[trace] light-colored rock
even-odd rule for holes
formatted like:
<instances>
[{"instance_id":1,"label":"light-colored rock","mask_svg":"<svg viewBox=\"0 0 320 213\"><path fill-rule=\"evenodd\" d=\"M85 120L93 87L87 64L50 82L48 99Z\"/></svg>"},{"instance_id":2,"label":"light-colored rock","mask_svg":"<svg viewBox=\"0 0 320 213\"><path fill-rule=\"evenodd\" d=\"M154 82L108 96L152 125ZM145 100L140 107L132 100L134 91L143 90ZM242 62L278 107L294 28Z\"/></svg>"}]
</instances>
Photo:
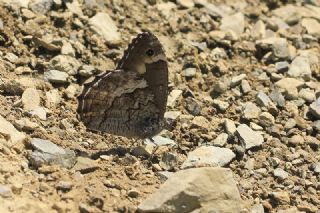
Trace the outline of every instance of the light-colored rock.
<instances>
[{"instance_id":1,"label":"light-colored rock","mask_svg":"<svg viewBox=\"0 0 320 213\"><path fill-rule=\"evenodd\" d=\"M22 118L22 119L15 120L14 124L18 129L23 130L34 130L40 126L37 123L33 122L26 118Z\"/></svg>"},{"instance_id":2,"label":"light-colored rock","mask_svg":"<svg viewBox=\"0 0 320 213\"><path fill-rule=\"evenodd\" d=\"M299 97L300 97L306 101L306 102L310 103L316 100L316 96L314 91L313 91L308 88L304 88L300 90L299 93Z\"/></svg>"},{"instance_id":3,"label":"light-colored rock","mask_svg":"<svg viewBox=\"0 0 320 213\"><path fill-rule=\"evenodd\" d=\"M241 124L237 127L237 131L236 132L243 146L247 150L254 147L261 146L264 140L262 135L258 132L253 131L252 129L245 124Z\"/></svg>"},{"instance_id":4,"label":"light-colored rock","mask_svg":"<svg viewBox=\"0 0 320 213\"><path fill-rule=\"evenodd\" d=\"M53 0L31 0L29 4L29 7L33 12L43 14L47 13L51 8L53 4Z\"/></svg>"},{"instance_id":5,"label":"light-colored rock","mask_svg":"<svg viewBox=\"0 0 320 213\"><path fill-rule=\"evenodd\" d=\"M148 138L144 140L145 144L149 144L155 146L175 146L176 144L173 139L168 138L158 135L157 135L153 137L152 138L153 141L152 141Z\"/></svg>"},{"instance_id":6,"label":"light-colored rock","mask_svg":"<svg viewBox=\"0 0 320 213\"><path fill-rule=\"evenodd\" d=\"M18 143L19 143L23 142L26 138L25 134L18 131L13 125L0 115L0 135L1 135L7 140L7 144L8 146L12 146Z\"/></svg>"},{"instance_id":7,"label":"light-colored rock","mask_svg":"<svg viewBox=\"0 0 320 213\"><path fill-rule=\"evenodd\" d=\"M302 87L305 83L303 81L293 78L284 78L280 80L275 83L275 85L285 90L285 91L289 91L293 89L296 89Z\"/></svg>"},{"instance_id":8,"label":"light-colored rock","mask_svg":"<svg viewBox=\"0 0 320 213\"><path fill-rule=\"evenodd\" d=\"M303 20L302 18L301 25L305 28L306 28L308 34L312 35L318 38L320 38L320 24L319 20L317 21L316 19L310 18L304 18Z\"/></svg>"},{"instance_id":9,"label":"light-colored rock","mask_svg":"<svg viewBox=\"0 0 320 213\"><path fill-rule=\"evenodd\" d=\"M218 135L217 138L216 137L213 141L213 145L221 147L225 146L227 144L228 138L229 137L227 133L222 133Z\"/></svg>"},{"instance_id":10,"label":"light-colored rock","mask_svg":"<svg viewBox=\"0 0 320 213\"><path fill-rule=\"evenodd\" d=\"M217 212L238 212L241 207L241 203L242 203L238 189L231 170L222 168L194 168L192 169L182 170L172 174L169 178L160 188L160 189L150 196L138 206L138 212L209 212L213 210Z\"/></svg>"},{"instance_id":11,"label":"light-colored rock","mask_svg":"<svg viewBox=\"0 0 320 213\"><path fill-rule=\"evenodd\" d=\"M266 27L263 21L262 20L258 20L253 27L251 32L251 36L255 39L262 39L266 37Z\"/></svg>"},{"instance_id":12,"label":"light-colored rock","mask_svg":"<svg viewBox=\"0 0 320 213\"><path fill-rule=\"evenodd\" d=\"M246 94L250 92L251 90L252 92L252 89L248 81L246 80L242 80L241 83L241 88L243 93Z\"/></svg>"},{"instance_id":13,"label":"light-colored rock","mask_svg":"<svg viewBox=\"0 0 320 213\"><path fill-rule=\"evenodd\" d=\"M78 157L75 165L72 170L79 171L82 173L87 173L92 172L99 168L99 164L97 163L98 162L89 158L83 157Z\"/></svg>"},{"instance_id":14,"label":"light-colored rock","mask_svg":"<svg viewBox=\"0 0 320 213\"><path fill-rule=\"evenodd\" d=\"M201 116L195 116L193 120L192 121L192 127L204 129L202 130L208 130L210 127L210 123L205 117Z\"/></svg>"},{"instance_id":15,"label":"light-colored rock","mask_svg":"<svg viewBox=\"0 0 320 213\"><path fill-rule=\"evenodd\" d=\"M56 56L50 60L49 70L56 70L62 72L64 72L70 75L74 75L78 73L78 69L79 69L81 64L75 58L68 55L59 55L57 56Z\"/></svg>"},{"instance_id":16,"label":"light-colored rock","mask_svg":"<svg viewBox=\"0 0 320 213\"><path fill-rule=\"evenodd\" d=\"M116 25L109 15L106 13L105 13L99 12L101 13L97 13L96 15L89 19L89 24L92 31L103 37L106 41L112 44L117 43L119 42L121 38Z\"/></svg>"},{"instance_id":17,"label":"light-colored rock","mask_svg":"<svg viewBox=\"0 0 320 213\"><path fill-rule=\"evenodd\" d=\"M38 107L40 106L40 97L39 93L36 89L32 88L28 88L23 92L21 100L22 102L23 108L28 111L33 110Z\"/></svg>"},{"instance_id":18,"label":"light-colored rock","mask_svg":"<svg viewBox=\"0 0 320 213\"><path fill-rule=\"evenodd\" d=\"M5 198L13 197L12 196L13 194L11 189L9 189L11 188L5 185L0 184L0 197Z\"/></svg>"},{"instance_id":19,"label":"light-colored rock","mask_svg":"<svg viewBox=\"0 0 320 213\"><path fill-rule=\"evenodd\" d=\"M275 121L275 119L270 113L266 112L262 112L259 116L259 122L261 126L266 127L270 127L274 125Z\"/></svg>"},{"instance_id":20,"label":"light-colored rock","mask_svg":"<svg viewBox=\"0 0 320 213\"><path fill-rule=\"evenodd\" d=\"M309 109L312 114L317 118L320 119L320 96L318 99L311 104L310 105Z\"/></svg>"},{"instance_id":21,"label":"light-colored rock","mask_svg":"<svg viewBox=\"0 0 320 213\"><path fill-rule=\"evenodd\" d=\"M44 107L36 107L36 108L32 110L29 112L32 116L36 116L40 118L41 120L45 120L47 119L46 115L46 111Z\"/></svg>"},{"instance_id":22,"label":"light-colored rock","mask_svg":"<svg viewBox=\"0 0 320 213\"><path fill-rule=\"evenodd\" d=\"M256 101L260 106L267 107L267 108L274 105L271 99L270 99L268 95L266 95L263 91L259 91L257 94L256 99Z\"/></svg>"},{"instance_id":23,"label":"light-colored rock","mask_svg":"<svg viewBox=\"0 0 320 213\"><path fill-rule=\"evenodd\" d=\"M231 79L230 86L233 87L238 86L241 82L243 80L247 77L246 74L241 74L237 76L235 76Z\"/></svg>"},{"instance_id":24,"label":"light-colored rock","mask_svg":"<svg viewBox=\"0 0 320 213\"><path fill-rule=\"evenodd\" d=\"M235 33L239 36L240 35L244 32L245 23L244 16L241 12L239 12L233 15L228 16L224 16L221 21L220 29L224 31L232 30Z\"/></svg>"},{"instance_id":25,"label":"light-colored rock","mask_svg":"<svg viewBox=\"0 0 320 213\"><path fill-rule=\"evenodd\" d=\"M287 172L280 168L276 168L273 172L274 176L280 179L280 180L284 180L285 179L289 176L288 172Z\"/></svg>"},{"instance_id":26,"label":"light-colored rock","mask_svg":"<svg viewBox=\"0 0 320 213\"><path fill-rule=\"evenodd\" d=\"M51 108L49 107L54 107L60 103L61 99L61 97L59 93L58 89L53 89L47 92L46 93L46 107Z\"/></svg>"},{"instance_id":27,"label":"light-colored rock","mask_svg":"<svg viewBox=\"0 0 320 213\"><path fill-rule=\"evenodd\" d=\"M287 41L285 38L281 38L273 37L272 38L262 39L264 40L259 40L256 42L258 46L259 46L263 49L271 49L274 57L280 59L288 59L290 55L289 48Z\"/></svg>"},{"instance_id":28,"label":"light-colored rock","mask_svg":"<svg viewBox=\"0 0 320 213\"><path fill-rule=\"evenodd\" d=\"M309 80L311 77L312 72L311 72L309 60L307 57L297 56L293 61L291 64L290 69L289 67L288 75L292 77L301 77L307 80Z\"/></svg>"},{"instance_id":29,"label":"light-colored rock","mask_svg":"<svg viewBox=\"0 0 320 213\"><path fill-rule=\"evenodd\" d=\"M194 0L177 0L177 3L183 7L186 8L193 8L194 6Z\"/></svg>"},{"instance_id":30,"label":"light-colored rock","mask_svg":"<svg viewBox=\"0 0 320 213\"><path fill-rule=\"evenodd\" d=\"M66 168L70 168L75 164L75 160L76 160L74 151L68 150L58 146L50 141L37 138L33 138L31 142L31 144L34 149L30 156L30 162L33 166L40 167L41 165L48 164L56 164L61 165L61 166Z\"/></svg>"},{"instance_id":31,"label":"light-colored rock","mask_svg":"<svg viewBox=\"0 0 320 213\"><path fill-rule=\"evenodd\" d=\"M236 131L236 126L234 122L235 121L233 121L229 119L225 119L224 123L226 131L229 135L233 135Z\"/></svg>"},{"instance_id":32,"label":"light-colored rock","mask_svg":"<svg viewBox=\"0 0 320 213\"><path fill-rule=\"evenodd\" d=\"M44 78L50 82L53 83L66 83L69 75L67 73L56 70L49 70L51 71L46 71L44 74Z\"/></svg>"},{"instance_id":33,"label":"light-colored rock","mask_svg":"<svg viewBox=\"0 0 320 213\"><path fill-rule=\"evenodd\" d=\"M248 102L244 105L243 110L243 116L244 118L249 120L253 119L258 118L259 114L261 113L261 109L260 108L256 106L257 105L251 102Z\"/></svg>"},{"instance_id":34,"label":"light-colored rock","mask_svg":"<svg viewBox=\"0 0 320 213\"><path fill-rule=\"evenodd\" d=\"M230 163L235 157L235 155L230 149L211 146L202 146L188 153L187 159L185 161L181 166L182 169L196 167L205 167L209 166L213 167L220 166L224 166Z\"/></svg>"},{"instance_id":35,"label":"light-colored rock","mask_svg":"<svg viewBox=\"0 0 320 213\"><path fill-rule=\"evenodd\" d=\"M166 113L165 111L164 118L167 119L169 121L174 121L178 119L181 114L181 112L179 111L167 111Z\"/></svg>"},{"instance_id":36,"label":"light-colored rock","mask_svg":"<svg viewBox=\"0 0 320 213\"><path fill-rule=\"evenodd\" d=\"M167 105L169 107L173 108L175 105L177 101L180 97L182 94L182 90L175 89L173 90L172 90L168 96Z\"/></svg>"}]
</instances>

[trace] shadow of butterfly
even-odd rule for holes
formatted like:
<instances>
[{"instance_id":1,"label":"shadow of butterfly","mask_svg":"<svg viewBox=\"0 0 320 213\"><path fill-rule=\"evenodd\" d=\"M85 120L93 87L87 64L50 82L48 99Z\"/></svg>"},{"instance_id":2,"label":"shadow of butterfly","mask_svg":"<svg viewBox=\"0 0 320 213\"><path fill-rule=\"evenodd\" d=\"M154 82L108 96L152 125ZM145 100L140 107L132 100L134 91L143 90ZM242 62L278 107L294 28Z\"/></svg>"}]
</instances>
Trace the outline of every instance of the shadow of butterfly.
<instances>
[{"instance_id":1,"label":"shadow of butterfly","mask_svg":"<svg viewBox=\"0 0 320 213\"><path fill-rule=\"evenodd\" d=\"M85 84L83 89L78 99L78 107L77 111L81 121L85 124L88 129L112 134L122 136L136 138L149 138L160 132L164 125L164 115L166 107L168 88L168 68L167 61L164 50L160 42L155 35L149 32L143 32L132 40L119 63L114 71L108 71L96 76L94 80Z\"/></svg>"}]
</instances>

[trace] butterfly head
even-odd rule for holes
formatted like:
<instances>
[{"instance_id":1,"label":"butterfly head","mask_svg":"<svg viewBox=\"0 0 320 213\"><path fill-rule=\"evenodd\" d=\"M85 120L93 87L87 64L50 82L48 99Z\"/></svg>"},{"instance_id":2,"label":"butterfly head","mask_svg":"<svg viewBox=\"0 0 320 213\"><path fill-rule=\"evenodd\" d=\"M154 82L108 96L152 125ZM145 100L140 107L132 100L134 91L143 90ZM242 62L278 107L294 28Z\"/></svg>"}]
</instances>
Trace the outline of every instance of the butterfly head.
<instances>
[{"instance_id":1,"label":"butterfly head","mask_svg":"<svg viewBox=\"0 0 320 213\"><path fill-rule=\"evenodd\" d=\"M155 35L149 32L144 32L139 34L136 38L132 40L124 54L123 58L119 62L117 69L133 70L143 75L146 71L146 65L149 64L155 63L160 61L164 61L166 63L167 60L162 46L160 42Z\"/></svg>"}]
</instances>

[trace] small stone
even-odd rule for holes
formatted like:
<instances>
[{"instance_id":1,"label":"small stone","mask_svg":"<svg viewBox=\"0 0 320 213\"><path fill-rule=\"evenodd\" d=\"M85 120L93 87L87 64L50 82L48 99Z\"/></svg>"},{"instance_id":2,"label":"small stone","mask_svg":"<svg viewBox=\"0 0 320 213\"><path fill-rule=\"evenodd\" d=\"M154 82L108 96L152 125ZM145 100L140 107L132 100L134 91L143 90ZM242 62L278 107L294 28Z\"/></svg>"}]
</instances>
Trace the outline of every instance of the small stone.
<instances>
[{"instance_id":1,"label":"small stone","mask_svg":"<svg viewBox=\"0 0 320 213\"><path fill-rule=\"evenodd\" d=\"M185 106L189 113L195 116L199 115L201 110L201 107L199 103L196 99L189 97L185 99Z\"/></svg>"},{"instance_id":2,"label":"small stone","mask_svg":"<svg viewBox=\"0 0 320 213\"><path fill-rule=\"evenodd\" d=\"M251 208L250 213L265 213L264 208L262 204L256 204Z\"/></svg>"},{"instance_id":3,"label":"small stone","mask_svg":"<svg viewBox=\"0 0 320 213\"><path fill-rule=\"evenodd\" d=\"M7 143L6 143L9 147L19 143L23 142L26 138L25 134L22 133L17 130L13 125L0 115L0 135L2 135L7 141Z\"/></svg>"},{"instance_id":4,"label":"small stone","mask_svg":"<svg viewBox=\"0 0 320 213\"><path fill-rule=\"evenodd\" d=\"M66 89L64 92L65 96L70 99L74 98L76 97L78 93L79 87L77 84L70 84Z\"/></svg>"},{"instance_id":5,"label":"small stone","mask_svg":"<svg viewBox=\"0 0 320 213\"><path fill-rule=\"evenodd\" d=\"M23 187L23 185L22 184L18 182L15 182L13 183L11 188L13 193L17 195L20 195L22 191Z\"/></svg>"},{"instance_id":6,"label":"small stone","mask_svg":"<svg viewBox=\"0 0 320 213\"><path fill-rule=\"evenodd\" d=\"M218 135L216 139L214 139L213 144L213 145L217 146L222 147L226 145L228 140L228 134L224 133L222 133Z\"/></svg>"},{"instance_id":7,"label":"small stone","mask_svg":"<svg viewBox=\"0 0 320 213\"><path fill-rule=\"evenodd\" d=\"M93 75L95 70L95 68L93 66L89 65L83 65L79 71L79 75L80 75L84 77L89 77Z\"/></svg>"},{"instance_id":8,"label":"small stone","mask_svg":"<svg viewBox=\"0 0 320 213\"><path fill-rule=\"evenodd\" d=\"M289 138L288 142L293 145L295 145L295 146L304 144L304 138L302 136L298 135L296 135L292 136L291 138Z\"/></svg>"},{"instance_id":9,"label":"small stone","mask_svg":"<svg viewBox=\"0 0 320 213\"><path fill-rule=\"evenodd\" d=\"M238 86L241 82L243 80L246 78L246 74L240 74L240 75L233 77L231 80L230 86L233 87Z\"/></svg>"},{"instance_id":10,"label":"small stone","mask_svg":"<svg viewBox=\"0 0 320 213\"><path fill-rule=\"evenodd\" d=\"M155 145L158 146L174 146L176 145L175 141L169 138L164 137L159 135L157 135L153 137L152 138L153 141L152 141L148 138L144 140L145 144L149 144L155 146Z\"/></svg>"},{"instance_id":11,"label":"small stone","mask_svg":"<svg viewBox=\"0 0 320 213\"><path fill-rule=\"evenodd\" d=\"M311 166L311 169L315 172L313 173L320 174L320 162L315 162L317 163L313 163Z\"/></svg>"},{"instance_id":12,"label":"small stone","mask_svg":"<svg viewBox=\"0 0 320 213\"><path fill-rule=\"evenodd\" d=\"M272 102L271 100L264 92L260 91L259 91L256 97L256 99L257 103L261 106L269 108L268 107L274 104Z\"/></svg>"},{"instance_id":13,"label":"small stone","mask_svg":"<svg viewBox=\"0 0 320 213\"><path fill-rule=\"evenodd\" d=\"M69 75L67 73L56 70L49 70L51 71L46 71L44 74L44 78L50 82L53 83L66 83L67 81L67 79Z\"/></svg>"},{"instance_id":14,"label":"small stone","mask_svg":"<svg viewBox=\"0 0 320 213\"><path fill-rule=\"evenodd\" d=\"M317 19L309 18L303 18L301 22L301 25L307 30L308 34L312 35L318 38L320 38L320 25L319 21L315 20Z\"/></svg>"},{"instance_id":15,"label":"small stone","mask_svg":"<svg viewBox=\"0 0 320 213\"><path fill-rule=\"evenodd\" d=\"M201 116L195 116L193 120L192 121L192 127L200 128L204 130L208 130L210 128L210 124L208 120L205 117Z\"/></svg>"},{"instance_id":16,"label":"small stone","mask_svg":"<svg viewBox=\"0 0 320 213\"><path fill-rule=\"evenodd\" d=\"M264 140L262 135L258 132L253 131L252 129L245 124L241 124L237 127L237 131L236 132L243 146L247 150L254 147L261 146Z\"/></svg>"},{"instance_id":17,"label":"small stone","mask_svg":"<svg viewBox=\"0 0 320 213\"><path fill-rule=\"evenodd\" d=\"M52 89L54 90L51 90L47 92L46 93L46 107L48 107L48 108L57 106L60 102L61 101L61 97L58 90L56 89Z\"/></svg>"},{"instance_id":18,"label":"small stone","mask_svg":"<svg viewBox=\"0 0 320 213\"><path fill-rule=\"evenodd\" d=\"M285 123L284 128L288 130L294 128L296 125L296 123L295 119L291 118L289 119L287 119L289 120Z\"/></svg>"},{"instance_id":19,"label":"small stone","mask_svg":"<svg viewBox=\"0 0 320 213\"><path fill-rule=\"evenodd\" d=\"M320 132L320 120L316 120L318 121L314 121L312 124L313 129L315 129L319 134Z\"/></svg>"},{"instance_id":20,"label":"small stone","mask_svg":"<svg viewBox=\"0 0 320 213\"><path fill-rule=\"evenodd\" d=\"M300 97L306 101L306 102L310 103L316 100L316 96L314 92L308 88L304 88L300 90L299 93L299 97Z\"/></svg>"},{"instance_id":21,"label":"small stone","mask_svg":"<svg viewBox=\"0 0 320 213\"><path fill-rule=\"evenodd\" d=\"M235 155L230 149L211 146L203 146L198 148L193 151L189 152L187 158L183 164L181 165L181 169L196 167L205 167L209 166L213 167L220 166L224 166L230 163L235 157Z\"/></svg>"},{"instance_id":22,"label":"small stone","mask_svg":"<svg viewBox=\"0 0 320 213\"><path fill-rule=\"evenodd\" d=\"M320 119L320 96L318 99L311 104L310 103L309 110L316 118Z\"/></svg>"},{"instance_id":23,"label":"small stone","mask_svg":"<svg viewBox=\"0 0 320 213\"><path fill-rule=\"evenodd\" d=\"M292 62L290 68L288 72L288 75L292 77L301 77L307 80L311 79L311 74L312 74L309 62L309 59L306 57L301 56L297 56Z\"/></svg>"},{"instance_id":24,"label":"small stone","mask_svg":"<svg viewBox=\"0 0 320 213\"><path fill-rule=\"evenodd\" d=\"M290 202L290 197L288 192L272 192L271 195L274 200L280 204L285 205L285 204L289 204Z\"/></svg>"},{"instance_id":25,"label":"small stone","mask_svg":"<svg viewBox=\"0 0 320 213\"><path fill-rule=\"evenodd\" d=\"M277 167L281 162L281 160L279 158L275 157L271 157L269 161L270 161L270 163L273 167Z\"/></svg>"},{"instance_id":26,"label":"small stone","mask_svg":"<svg viewBox=\"0 0 320 213\"><path fill-rule=\"evenodd\" d=\"M233 135L236 131L236 126L234 122L234 121L227 119L225 119L224 123L226 131L229 135Z\"/></svg>"},{"instance_id":27,"label":"small stone","mask_svg":"<svg viewBox=\"0 0 320 213\"><path fill-rule=\"evenodd\" d=\"M128 196L132 198L137 198L140 194L140 192L136 189L132 189L128 191Z\"/></svg>"},{"instance_id":28,"label":"small stone","mask_svg":"<svg viewBox=\"0 0 320 213\"><path fill-rule=\"evenodd\" d=\"M30 163L34 166L39 167L44 164L57 164L62 166L66 168L70 168L74 165L75 161L75 154L72 150L64 149L58 146L50 141L37 138L33 138L31 142L31 144L34 149L30 156Z\"/></svg>"},{"instance_id":29,"label":"small stone","mask_svg":"<svg viewBox=\"0 0 320 213\"><path fill-rule=\"evenodd\" d=\"M172 108L175 107L177 101L180 97L182 94L182 90L175 89L171 91L169 95L168 94L167 106Z\"/></svg>"},{"instance_id":30,"label":"small stone","mask_svg":"<svg viewBox=\"0 0 320 213\"><path fill-rule=\"evenodd\" d=\"M263 21L262 20L258 20L254 25L251 32L251 36L255 39L262 39L266 37L266 27Z\"/></svg>"},{"instance_id":31,"label":"small stone","mask_svg":"<svg viewBox=\"0 0 320 213\"><path fill-rule=\"evenodd\" d=\"M289 176L288 172L287 172L280 168L276 168L273 172L274 176L280 179L280 180L284 180L285 179Z\"/></svg>"},{"instance_id":32,"label":"small stone","mask_svg":"<svg viewBox=\"0 0 320 213\"><path fill-rule=\"evenodd\" d=\"M183 7L184 8L193 8L194 6L194 1L192 0L177 0L177 3Z\"/></svg>"},{"instance_id":33,"label":"small stone","mask_svg":"<svg viewBox=\"0 0 320 213\"><path fill-rule=\"evenodd\" d=\"M177 168L178 168L178 158L176 154L175 153L167 152L163 154L161 159L159 163L159 165L162 169L167 171L174 170Z\"/></svg>"},{"instance_id":34,"label":"small stone","mask_svg":"<svg viewBox=\"0 0 320 213\"><path fill-rule=\"evenodd\" d=\"M14 64L17 62L18 58L19 57L12 53L8 53L4 56L4 60L5 59L10 62Z\"/></svg>"},{"instance_id":35,"label":"small stone","mask_svg":"<svg viewBox=\"0 0 320 213\"><path fill-rule=\"evenodd\" d=\"M42 120L47 120L46 112L45 108L41 107L36 107L36 108L32 110L29 112L31 115L32 116L36 116L40 118Z\"/></svg>"},{"instance_id":36,"label":"small stone","mask_svg":"<svg viewBox=\"0 0 320 213\"><path fill-rule=\"evenodd\" d=\"M282 72L280 73L287 72L289 69L289 63L286 61L279 61L281 62L277 62L276 61L275 66L278 72Z\"/></svg>"},{"instance_id":37,"label":"small stone","mask_svg":"<svg viewBox=\"0 0 320 213\"><path fill-rule=\"evenodd\" d=\"M30 130L32 131L39 127L39 125L37 123L33 122L26 118L22 118L22 119L15 120L14 124L18 129L22 130L26 130L30 131Z\"/></svg>"},{"instance_id":38,"label":"small stone","mask_svg":"<svg viewBox=\"0 0 320 213\"><path fill-rule=\"evenodd\" d=\"M54 70L67 73L69 75L76 75L78 72L79 67L80 69L80 64L77 60L77 59L68 55L59 55L57 56L56 56L50 60L49 70Z\"/></svg>"},{"instance_id":39,"label":"small stone","mask_svg":"<svg viewBox=\"0 0 320 213\"><path fill-rule=\"evenodd\" d=\"M272 91L269 96L270 96L271 100L278 106L283 107L285 106L285 99L281 92L277 89L276 89Z\"/></svg>"},{"instance_id":40,"label":"small stone","mask_svg":"<svg viewBox=\"0 0 320 213\"><path fill-rule=\"evenodd\" d=\"M183 75L187 78L191 78L195 76L196 74L196 68L188 68L184 70L183 71Z\"/></svg>"},{"instance_id":41,"label":"small stone","mask_svg":"<svg viewBox=\"0 0 320 213\"><path fill-rule=\"evenodd\" d=\"M225 112L229 107L230 106L228 102L226 102L219 100L215 99L214 101L213 99L213 106L214 106L220 110L220 111Z\"/></svg>"},{"instance_id":42,"label":"small stone","mask_svg":"<svg viewBox=\"0 0 320 213\"><path fill-rule=\"evenodd\" d=\"M244 15L241 13L239 12L233 15L228 16L228 15L223 17L221 21L220 29L223 31L226 31L231 30L239 36L244 32L245 22Z\"/></svg>"},{"instance_id":43,"label":"small stone","mask_svg":"<svg viewBox=\"0 0 320 213\"><path fill-rule=\"evenodd\" d=\"M262 125L264 127L270 127L274 125L275 121L274 117L269 113L267 112L262 112L259 116L259 121L260 125Z\"/></svg>"},{"instance_id":44,"label":"small stone","mask_svg":"<svg viewBox=\"0 0 320 213\"><path fill-rule=\"evenodd\" d=\"M53 4L53 0L31 0L30 4L29 2L29 7L33 12L43 14L47 13L51 8Z\"/></svg>"},{"instance_id":45,"label":"small stone","mask_svg":"<svg viewBox=\"0 0 320 213\"><path fill-rule=\"evenodd\" d=\"M77 157L76 163L73 168L73 170L78 171L79 171L83 174L85 173L89 173L94 171L100 168L97 162L96 161L89 158L83 157Z\"/></svg>"},{"instance_id":46,"label":"small stone","mask_svg":"<svg viewBox=\"0 0 320 213\"><path fill-rule=\"evenodd\" d=\"M101 13L97 13L96 15L89 19L89 24L92 31L101 36L109 43L112 44L118 44L121 38L116 25L109 15L106 13L99 12Z\"/></svg>"},{"instance_id":47,"label":"small stone","mask_svg":"<svg viewBox=\"0 0 320 213\"><path fill-rule=\"evenodd\" d=\"M59 181L56 186L56 188L57 190L68 191L72 189L73 185L73 183L68 181Z\"/></svg>"},{"instance_id":48,"label":"small stone","mask_svg":"<svg viewBox=\"0 0 320 213\"><path fill-rule=\"evenodd\" d=\"M11 195L13 195L11 190L8 186L2 185L0 183L0 196L3 198L8 198L13 196Z\"/></svg>"},{"instance_id":49,"label":"small stone","mask_svg":"<svg viewBox=\"0 0 320 213\"><path fill-rule=\"evenodd\" d=\"M181 112L179 111L167 111L166 113L165 111L164 117L166 120L173 121L177 120L181 114Z\"/></svg>"},{"instance_id":50,"label":"small stone","mask_svg":"<svg viewBox=\"0 0 320 213\"><path fill-rule=\"evenodd\" d=\"M23 107L26 111L34 110L36 108L40 106L40 96L37 90L33 88L28 88L23 92L21 100Z\"/></svg>"},{"instance_id":51,"label":"small stone","mask_svg":"<svg viewBox=\"0 0 320 213\"><path fill-rule=\"evenodd\" d=\"M243 93L246 94L250 92L251 90L252 92L252 89L248 81L246 80L242 80L241 83L241 88Z\"/></svg>"},{"instance_id":52,"label":"small stone","mask_svg":"<svg viewBox=\"0 0 320 213\"><path fill-rule=\"evenodd\" d=\"M290 56L289 47L286 39L284 38L270 37L272 38L262 39L264 40L259 40L256 42L259 47L263 49L272 49L272 54L274 58L279 59L288 59Z\"/></svg>"},{"instance_id":53,"label":"small stone","mask_svg":"<svg viewBox=\"0 0 320 213\"><path fill-rule=\"evenodd\" d=\"M75 51L72 46L69 42L63 42L63 46L61 48L61 54L65 55L69 55L70 56L75 57Z\"/></svg>"},{"instance_id":54,"label":"small stone","mask_svg":"<svg viewBox=\"0 0 320 213\"><path fill-rule=\"evenodd\" d=\"M284 78L275 83L275 85L285 90L285 91L289 91L293 89L296 89L302 87L305 83L303 81L295 79L296 78Z\"/></svg>"},{"instance_id":55,"label":"small stone","mask_svg":"<svg viewBox=\"0 0 320 213\"><path fill-rule=\"evenodd\" d=\"M261 109L255 105L255 104L251 102L247 102L244 106L243 111L243 116L244 118L249 120L253 119L258 118L259 114L261 113Z\"/></svg>"}]
</instances>

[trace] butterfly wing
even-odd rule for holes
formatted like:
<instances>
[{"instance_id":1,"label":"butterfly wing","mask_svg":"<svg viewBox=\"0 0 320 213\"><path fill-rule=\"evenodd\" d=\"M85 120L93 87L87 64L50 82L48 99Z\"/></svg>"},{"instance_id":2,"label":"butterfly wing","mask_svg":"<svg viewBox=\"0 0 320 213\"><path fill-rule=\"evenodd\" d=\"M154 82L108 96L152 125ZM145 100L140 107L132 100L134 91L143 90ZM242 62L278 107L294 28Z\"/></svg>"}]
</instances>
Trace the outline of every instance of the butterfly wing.
<instances>
[{"instance_id":1,"label":"butterfly wing","mask_svg":"<svg viewBox=\"0 0 320 213\"><path fill-rule=\"evenodd\" d=\"M157 52L160 43L153 34L147 34L139 35L129 46L118 66L120 69L113 72L107 72L98 76L91 82L84 85L84 89L79 97L78 111L80 118L89 129L129 137L138 137L142 138L152 136L157 133L162 129L163 118L165 110L167 98L168 82L168 74L167 61L163 59L163 55L157 53L164 54L164 52ZM144 52L151 49L154 51L153 57L145 57ZM143 54L140 58L136 56Z\"/></svg>"}]
</instances>

